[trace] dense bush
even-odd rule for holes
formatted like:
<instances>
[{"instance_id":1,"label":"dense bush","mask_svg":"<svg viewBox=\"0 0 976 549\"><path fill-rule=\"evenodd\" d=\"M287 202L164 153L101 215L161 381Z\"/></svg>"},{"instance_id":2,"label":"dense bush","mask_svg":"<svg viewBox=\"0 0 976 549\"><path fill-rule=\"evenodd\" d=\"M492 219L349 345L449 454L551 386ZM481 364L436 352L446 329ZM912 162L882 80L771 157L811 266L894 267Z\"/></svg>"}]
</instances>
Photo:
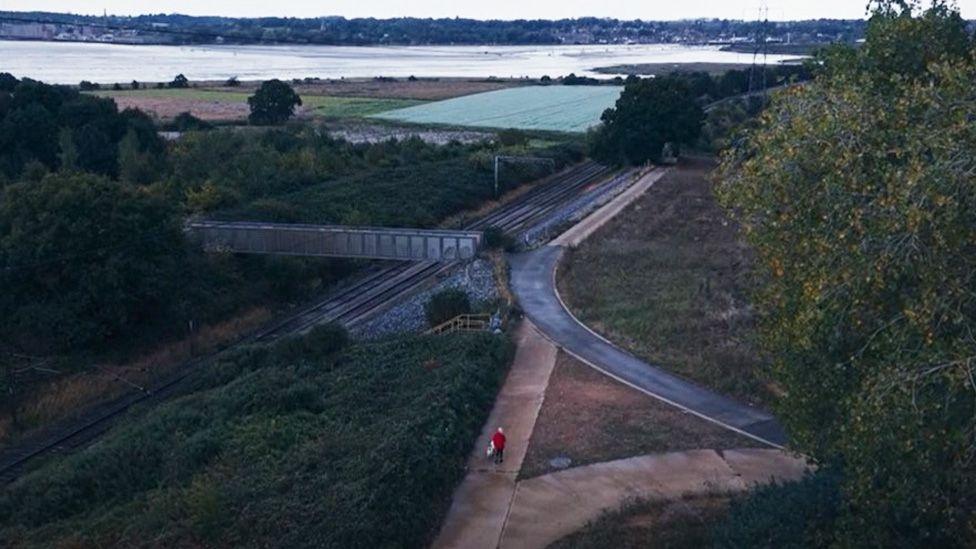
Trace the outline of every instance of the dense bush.
<instances>
[{"instance_id":1,"label":"dense bush","mask_svg":"<svg viewBox=\"0 0 976 549\"><path fill-rule=\"evenodd\" d=\"M497 136L498 142L504 146L517 146L526 144L529 140L529 137L527 133L521 130L515 129L507 129L498 132Z\"/></svg>"},{"instance_id":2,"label":"dense bush","mask_svg":"<svg viewBox=\"0 0 976 549\"><path fill-rule=\"evenodd\" d=\"M180 89L189 87L189 82L187 78L183 74L179 74L167 85L171 88L175 88Z\"/></svg>"},{"instance_id":3,"label":"dense bush","mask_svg":"<svg viewBox=\"0 0 976 549\"><path fill-rule=\"evenodd\" d=\"M152 120L135 111L117 112L112 101L73 90L0 74L0 188L11 187L0 199L5 218L0 221L0 276L6 283L0 299L4 306L0 327L3 343L21 351L98 351L139 348L141 341L156 345L247 307L293 301L347 273L353 263L337 260L204 254L195 246L184 246L181 234L160 250L137 239L156 234L156 221L143 218L146 200L166 206L169 225L178 233L179 221L186 213L287 222L336 223L430 227L461 210L476 207L492 196L491 165L478 159L491 157L492 144L434 146L417 139L356 145L329 137L323 129L310 125L278 129L191 131L175 142L160 141ZM525 154L550 156L560 166L580 158L579 147L560 146ZM541 175L540 171L516 166L502 172L502 190ZM202 129L209 125L185 113L176 119L177 130ZM86 172L105 174L116 181L79 177ZM79 188L106 188L102 198Z\"/></svg>"},{"instance_id":4,"label":"dense bush","mask_svg":"<svg viewBox=\"0 0 976 549\"><path fill-rule=\"evenodd\" d=\"M276 344L274 351L279 354L279 358L286 360L296 360L305 355L328 356L346 347L349 342L349 334L341 324L331 322L314 327L306 335L289 337Z\"/></svg>"},{"instance_id":5,"label":"dense bush","mask_svg":"<svg viewBox=\"0 0 976 549\"><path fill-rule=\"evenodd\" d=\"M207 254L184 241L178 205L164 199L155 188L136 187L89 174L50 174L38 180L13 184L0 191L0 288L0 339L7 346L32 354L115 349L143 340L156 344L170 337L185 335L190 326L220 320L243 307L293 300L313 288L328 284L349 272L352 264L339 260Z\"/></svg>"},{"instance_id":6,"label":"dense bush","mask_svg":"<svg viewBox=\"0 0 976 549\"><path fill-rule=\"evenodd\" d=\"M118 150L120 142L132 132L138 152L154 156L163 155L164 146L151 119L142 112L128 109L120 113L111 99L80 93L76 90L61 86L51 86L28 79L18 81L6 78L4 88L13 88L0 91L0 173L12 181L20 178L26 166L37 161L49 170L62 169L88 171L114 177L118 172Z\"/></svg>"},{"instance_id":7,"label":"dense bush","mask_svg":"<svg viewBox=\"0 0 976 549\"><path fill-rule=\"evenodd\" d=\"M748 96L727 101L710 109L706 114L697 146L700 150L713 152L717 154L733 145L735 141L745 128L754 126L759 115L768 103L766 98L759 96Z\"/></svg>"},{"instance_id":8,"label":"dense bush","mask_svg":"<svg viewBox=\"0 0 976 549\"><path fill-rule=\"evenodd\" d=\"M168 126L170 128L174 131L182 132L208 130L213 128L214 125L193 115L189 112L182 112L176 116Z\"/></svg>"},{"instance_id":9,"label":"dense bush","mask_svg":"<svg viewBox=\"0 0 976 549\"><path fill-rule=\"evenodd\" d=\"M17 341L21 347L41 352L103 342L160 318L168 318L179 305L181 265L185 257L183 238L175 208L154 194L94 175L49 175L38 183L26 182L8 186L0 196L0 305L0 329L7 343Z\"/></svg>"},{"instance_id":10,"label":"dense bush","mask_svg":"<svg viewBox=\"0 0 976 549\"><path fill-rule=\"evenodd\" d=\"M193 140L206 141L218 150L225 151L223 167L204 168L207 162L194 160L208 153L195 145L188 151L179 143L174 154L181 184L198 185L202 180L210 184L214 207L201 209L218 210L219 217L264 220L273 219L314 223L422 227L433 227L445 218L462 210L474 208L493 197L493 176L489 153L481 160L486 145L460 145L432 146L415 139L369 146L352 145L290 132L279 132L277 149L221 132L207 137L193 135ZM502 171L500 182L501 192L548 173L549 167L540 165L515 166ZM579 159L579 149L559 146L531 153L552 158L558 168Z\"/></svg>"},{"instance_id":11,"label":"dense bush","mask_svg":"<svg viewBox=\"0 0 976 549\"><path fill-rule=\"evenodd\" d=\"M468 296L463 290L455 289L447 289L434 294L425 305L425 312L427 320L432 327L452 319L460 315L470 313L471 311L471 305Z\"/></svg>"},{"instance_id":12,"label":"dense bush","mask_svg":"<svg viewBox=\"0 0 976 549\"><path fill-rule=\"evenodd\" d=\"M830 546L834 540L832 533L841 503L838 474L831 471L819 471L793 483L768 485L757 488L748 495L733 500L728 516L713 529L714 547L731 549L748 548L760 548L779 549Z\"/></svg>"},{"instance_id":13,"label":"dense bush","mask_svg":"<svg viewBox=\"0 0 976 549\"><path fill-rule=\"evenodd\" d=\"M478 335L447 338L408 338L357 346L326 356L310 352L285 360L263 348L242 349L212 366L195 379L196 391L116 428L96 444L41 468L5 488L0 497L0 539L14 546L187 546L210 545L242 547L418 547L428 544L465 469L465 460L491 406L512 352L507 341L496 336Z\"/></svg>"},{"instance_id":14,"label":"dense bush","mask_svg":"<svg viewBox=\"0 0 976 549\"><path fill-rule=\"evenodd\" d=\"M483 231L484 245L490 249L498 249L507 251L511 251L515 248L516 242L513 237L500 228L495 226L490 226Z\"/></svg>"}]
</instances>

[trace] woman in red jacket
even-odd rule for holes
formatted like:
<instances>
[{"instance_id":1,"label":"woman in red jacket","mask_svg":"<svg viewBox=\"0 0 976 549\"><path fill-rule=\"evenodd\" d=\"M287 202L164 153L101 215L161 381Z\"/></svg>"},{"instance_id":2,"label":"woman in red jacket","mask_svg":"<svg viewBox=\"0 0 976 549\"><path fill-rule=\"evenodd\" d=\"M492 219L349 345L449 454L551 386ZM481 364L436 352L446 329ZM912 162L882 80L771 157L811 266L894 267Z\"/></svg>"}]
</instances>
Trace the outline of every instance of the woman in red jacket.
<instances>
[{"instance_id":1,"label":"woman in red jacket","mask_svg":"<svg viewBox=\"0 0 976 549\"><path fill-rule=\"evenodd\" d=\"M494 463L499 464L503 462L503 456L506 440L503 429L500 426L491 438L491 443L493 450Z\"/></svg>"}]
</instances>

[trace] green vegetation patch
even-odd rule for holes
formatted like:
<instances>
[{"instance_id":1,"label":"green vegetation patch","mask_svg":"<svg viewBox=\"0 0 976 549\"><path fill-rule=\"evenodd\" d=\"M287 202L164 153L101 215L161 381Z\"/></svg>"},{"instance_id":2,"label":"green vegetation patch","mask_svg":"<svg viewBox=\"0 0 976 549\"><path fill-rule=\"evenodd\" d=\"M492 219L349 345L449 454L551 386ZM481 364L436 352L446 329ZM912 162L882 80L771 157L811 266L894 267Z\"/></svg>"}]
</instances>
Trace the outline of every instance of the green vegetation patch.
<instances>
[{"instance_id":1,"label":"green vegetation patch","mask_svg":"<svg viewBox=\"0 0 976 549\"><path fill-rule=\"evenodd\" d=\"M256 346L233 353L199 375L195 391L116 428L91 447L50 464L11 484L0 496L0 539L13 546L145 546L322 547L419 547L430 539L464 470L464 462L491 405L511 356L511 344L504 338L485 334L449 337L414 337L357 345L329 355L335 335L326 333L329 345L281 343L277 349Z\"/></svg>"},{"instance_id":2,"label":"green vegetation patch","mask_svg":"<svg viewBox=\"0 0 976 549\"><path fill-rule=\"evenodd\" d=\"M374 98L317 96L302 96L304 106L312 110L314 115L331 118L353 118L364 117L388 111L410 107L425 103L424 101L407 99Z\"/></svg>"},{"instance_id":3,"label":"green vegetation patch","mask_svg":"<svg viewBox=\"0 0 976 549\"><path fill-rule=\"evenodd\" d=\"M380 98L350 97L340 97L313 95L302 95L303 107L316 116L328 118L355 118L418 105L425 102L419 100ZM226 91L188 88L184 89L165 88L159 89L125 90L106 90L93 93L97 96L156 99L177 99L200 102L237 103L245 103L252 93L248 92Z\"/></svg>"},{"instance_id":4,"label":"green vegetation patch","mask_svg":"<svg viewBox=\"0 0 976 549\"><path fill-rule=\"evenodd\" d=\"M526 86L470 95L383 113L376 117L414 123L441 124L464 126L574 132L583 132L599 123L603 110L613 107L623 88L616 86Z\"/></svg>"},{"instance_id":5,"label":"green vegetation patch","mask_svg":"<svg viewBox=\"0 0 976 549\"><path fill-rule=\"evenodd\" d=\"M433 227L446 217L477 206L494 195L494 187L490 151L468 147L450 145L440 149L426 163L404 162L400 165L373 169L330 180L310 184L300 190L267 195L218 212L217 216L225 219L413 227ZM548 174L547 167L539 165L516 165L509 168L499 179L502 192L519 184ZM553 158L557 169L580 158L578 149L567 146L559 146L533 152L537 155ZM377 156L382 149L403 150L407 156L412 147L419 145L417 139L398 144L379 144L371 148ZM257 183L265 183L260 192L266 192L276 179L285 179L287 172L275 172ZM258 166L249 179L268 169ZM290 183L281 185L282 189L290 187ZM217 187L218 194L226 192Z\"/></svg>"}]
</instances>

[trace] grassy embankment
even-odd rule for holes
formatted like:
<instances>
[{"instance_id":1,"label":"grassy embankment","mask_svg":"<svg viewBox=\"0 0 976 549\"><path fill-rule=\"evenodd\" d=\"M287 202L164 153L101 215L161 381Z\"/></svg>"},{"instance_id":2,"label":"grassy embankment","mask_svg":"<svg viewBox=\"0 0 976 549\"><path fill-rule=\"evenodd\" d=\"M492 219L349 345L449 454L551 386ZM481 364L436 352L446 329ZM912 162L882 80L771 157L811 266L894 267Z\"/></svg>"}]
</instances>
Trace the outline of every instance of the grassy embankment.
<instances>
[{"instance_id":1,"label":"grassy embankment","mask_svg":"<svg viewBox=\"0 0 976 549\"><path fill-rule=\"evenodd\" d=\"M511 343L499 336L412 337L352 346L335 353L336 339L324 330L301 341L287 340L275 348L259 347L236 351L196 377L194 391L121 425L86 450L54 461L13 483L0 494L0 537L8 547L78 546L415 547L427 543L449 503L453 487L462 476L465 458L488 412L511 357Z\"/></svg>"},{"instance_id":2,"label":"grassy embankment","mask_svg":"<svg viewBox=\"0 0 976 549\"><path fill-rule=\"evenodd\" d=\"M769 403L775 391L766 381L755 341L754 314L747 298L752 257L737 230L716 204L708 176L712 162L691 160L661 180L629 208L569 254L559 276L559 288L565 300L584 323L643 358L718 391L754 403Z\"/></svg>"}]
</instances>

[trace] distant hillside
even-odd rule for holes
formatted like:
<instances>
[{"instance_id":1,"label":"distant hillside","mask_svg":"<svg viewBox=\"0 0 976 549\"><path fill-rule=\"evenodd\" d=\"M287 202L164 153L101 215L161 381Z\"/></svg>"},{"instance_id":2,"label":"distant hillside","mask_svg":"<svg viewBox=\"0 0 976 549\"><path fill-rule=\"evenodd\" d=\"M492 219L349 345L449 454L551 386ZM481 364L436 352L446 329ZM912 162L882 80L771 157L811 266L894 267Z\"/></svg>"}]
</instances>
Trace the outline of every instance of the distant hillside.
<instances>
[{"instance_id":1,"label":"distant hillside","mask_svg":"<svg viewBox=\"0 0 976 549\"><path fill-rule=\"evenodd\" d=\"M288 43L336 45L537 44L716 43L724 44L747 43L755 39L762 24L754 21L709 20L651 21L592 18L549 20L484 21L469 19L429 19L407 18L379 19L348 19L341 17L307 18L261 18L195 17L183 15L89 16L42 12L0 12L0 38L15 39L85 41L127 43L237 43ZM865 23L860 20L813 20L788 22L768 22L765 32L770 39L785 42L819 44L835 42L853 42L862 37Z\"/></svg>"}]
</instances>

